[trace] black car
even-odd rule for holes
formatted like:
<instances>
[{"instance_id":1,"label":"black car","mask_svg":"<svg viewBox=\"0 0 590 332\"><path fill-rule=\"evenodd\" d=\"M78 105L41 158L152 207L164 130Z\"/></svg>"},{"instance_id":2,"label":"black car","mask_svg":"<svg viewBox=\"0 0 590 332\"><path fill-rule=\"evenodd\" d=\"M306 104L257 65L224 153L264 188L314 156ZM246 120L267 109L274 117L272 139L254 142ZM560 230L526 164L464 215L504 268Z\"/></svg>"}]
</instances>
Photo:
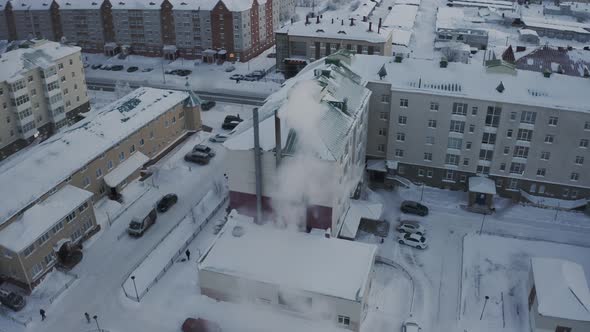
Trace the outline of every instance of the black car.
<instances>
[{"instance_id":1,"label":"black car","mask_svg":"<svg viewBox=\"0 0 590 332\"><path fill-rule=\"evenodd\" d=\"M242 122L243 120L239 115L227 115L224 119L224 123L232 122L233 121Z\"/></svg>"},{"instance_id":2,"label":"black car","mask_svg":"<svg viewBox=\"0 0 590 332\"><path fill-rule=\"evenodd\" d=\"M115 65L111 67L111 70L114 71L120 71L124 69L124 66L122 65Z\"/></svg>"},{"instance_id":3,"label":"black car","mask_svg":"<svg viewBox=\"0 0 590 332\"><path fill-rule=\"evenodd\" d=\"M206 154L211 158L212 158L216 155L214 150L209 147L205 145L199 144L198 144L193 147L192 152L200 152Z\"/></svg>"},{"instance_id":4,"label":"black car","mask_svg":"<svg viewBox=\"0 0 590 332\"><path fill-rule=\"evenodd\" d=\"M163 213L169 210L173 205L177 203L178 198L176 194L168 194L163 197L157 202L157 211L161 213Z\"/></svg>"},{"instance_id":5,"label":"black car","mask_svg":"<svg viewBox=\"0 0 590 332\"><path fill-rule=\"evenodd\" d=\"M196 151L197 152L191 152L187 153L184 157L184 161L191 162L203 165L208 164L211 158L208 154Z\"/></svg>"},{"instance_id":6,"label":"black car","mask_svg":"<svg viewBox=\"0 0 590 332\"><path fill-rule=\"evenodd\" d=\"M95 70L100 69L102 65L100 64L95 64L91 66L91 69Z\"/></svg>"},{"instance_id":7,"label":"black car","mask_svg":"<svg viewBox=\"0 0 590 332\"><path fill-rule=\"evenodd\" d=\"M134 72L138 70L139 68L135 66L132 66L128 68L127 71L128 72Z\"/></svg>"},{"instance_id":8,"label":"black car","mask_svg":"<svg viewBox=\"0 0 590 332\"><path fill-rule=\"evenodd\" d=\"M242 121L230 121L228 122L224 122L222 125L222 129L228 130L232 130L236 128L240 123Z\"/></svg>"},{"instance_id":9,"label":"black car","mask_svg":"<svg viewBox=\"0 0 590 332\"><path fill-rule=\"evenodd\" d=\"M0 289L0 303L1 303L6 306L15 311L19 311L24 308L24 307L26 303L25 299L20 295L14 292L3 289Z\"/></svg>"},{"instance_id":10,"label":"black car","mask_svg":"<svg viewBox=\"0 0 590 332\"><path fill-rule=\"evenodd\" d=\"M216 105L216 102L214 101L206 101L201 104L201 109L204 111L210 110L212 108Z\"/></svg>"},{"instance_id":11,"label":"black car","mask_svg":"<svg viewBox=\"0 0 590 332\"><path fill-rule=\"evenodd\" d=\"M421 216L425 216L427 215L429 211L427 207L426 206L414 201L403 201L400 208L402 212L410 214L415 214Z\"/></svg>"}]
</instances>

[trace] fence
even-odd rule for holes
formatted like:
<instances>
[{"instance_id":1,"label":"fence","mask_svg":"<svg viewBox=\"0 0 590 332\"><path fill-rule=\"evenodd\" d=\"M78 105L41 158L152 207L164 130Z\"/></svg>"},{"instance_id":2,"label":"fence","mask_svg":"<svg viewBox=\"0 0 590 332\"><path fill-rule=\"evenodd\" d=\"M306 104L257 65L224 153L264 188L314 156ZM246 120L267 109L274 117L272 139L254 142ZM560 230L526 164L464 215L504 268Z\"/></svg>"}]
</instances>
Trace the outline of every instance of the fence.
<instances>
[{"instance_id":1,"label":"fence","mask_svg":"<svg viewBox=\"0 0 590 332\"><path fill-rule=\"evenodd\" d=\"M69 287L80 277L76 274L68 271L60 271L63 273L72 277L72 278L53 295L49 298L49 303L52 304L65 290L69 289Z\"/></svg>"},{"instance_id":2,"label":"fence","mask_svg":"<svg viewBox=\"0 0 590 332\"><path fill-rule=\"evenodd\" d=\"M164 267L142 292L136 296L132 296L127 293L124 286L125 282L131 275L147 258L180 224L187 217L192 213L194 207L175 224L148 252L133 266L125 276L121 284L121 288L123 289L125 296L137 302L138 302L148 293L150 288L161 279L168 270L172 266L174 262L184 251L193 240L197 236L213 217L224 205L228 200L230 196L224 196L224 197L205 219L193 233L188 240L183 243L181 247ZM195 207L199 205L198 203Z\"/></svg>"},{"instance_id":3,"label":"fence","mask_svg":"<svg viewBox=\"0 0 590 332\"><path fill-rule=\"evenodd\" d=\"M415 294L415 287L416 287L414 279L412 275L401 265L397 263L392 260L382 256L377 255L375 259L376 262L382 264L392 267L395 269L401 270L408 278L409 279L412 286L412 291L410 307L410 313L414 312L413 311L413 307Z\"/></svg>"}]
</instances>

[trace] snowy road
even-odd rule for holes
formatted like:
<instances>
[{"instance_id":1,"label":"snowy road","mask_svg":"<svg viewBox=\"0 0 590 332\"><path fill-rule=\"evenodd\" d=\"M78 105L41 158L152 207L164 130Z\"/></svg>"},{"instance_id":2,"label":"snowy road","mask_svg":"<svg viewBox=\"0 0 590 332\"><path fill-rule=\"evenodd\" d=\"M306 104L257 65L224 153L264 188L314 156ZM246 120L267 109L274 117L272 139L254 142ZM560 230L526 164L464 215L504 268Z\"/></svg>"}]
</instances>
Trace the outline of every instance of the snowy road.
<instances>
[{"instance_id":1,"label":"snowy road","mask_svg":"<svg viewBox=\"0 0 590 332\"><path fill-rule=\"evenodd\" d=\"M120 285L125 274L146 252L151 247L163 237L166 232L196 204L208 192L214 181L218 180L223 173L223 164L225 149L219 145L216 146L217 155L208 166L189 165L182 160L183 155L195 144L209 136L200 132L158 164L162 166L154 183L160 188L153 188L140 200L135 203L114 222L112 226L98 234L100 238L89 247L85 247L83 261L73 270L81 277L75 286L67 291L49 308L44 308L47 312L47 321L41 322L34 316L34 322L27 327L25 331L85 331L89 329L83 315L87 311L91 316L97 314L100 322L123 326L114 322L127 320L131 318L121 314L126 306L137 305L123 295ZM173 191L179 195L179 202L167 213L160 216L158 221L143 237L138 239L125 236L118 240L116 236L124 232L129 220L135 215L151 207L153 203L163 195ZM23 328L19 326L15 326L13 332Z\"/></svg>"}]
</instances>

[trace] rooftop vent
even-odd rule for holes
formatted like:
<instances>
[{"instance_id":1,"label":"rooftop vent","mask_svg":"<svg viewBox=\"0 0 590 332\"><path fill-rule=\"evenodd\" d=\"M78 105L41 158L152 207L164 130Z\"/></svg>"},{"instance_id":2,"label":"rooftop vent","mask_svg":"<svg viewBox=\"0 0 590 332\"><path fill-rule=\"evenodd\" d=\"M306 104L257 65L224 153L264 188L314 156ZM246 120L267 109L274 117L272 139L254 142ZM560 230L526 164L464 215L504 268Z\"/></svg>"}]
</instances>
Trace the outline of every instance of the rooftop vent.
<instances>
[{"instance_id":1,"label":"rooftop vent","mask_svg":"<svg viewBox=\"0 0 590 332\"><path fill-rule=\"evenodd\" d=\"M385 67L385 63L380 69L378 72L379 78L382 79L383 79L383 77L387 76L387 72Z\"/></svg>"},{"instance_id":2,"label":"rooftop vent","mask_svg":"<svg viewBox=\"0 0 590 332\"><path fill-rule=\"evenodd\" d=\"M549 69L545 69L543 72L543 76L547 78L549 78L550 77L552 73Z\"/></svg>"},{"instance_id":3,"label":"rooftop vent","mask_svg":"<svg viewBox=\"0 0 590 332\"><path fill-rule=\"evenodd\" d=\"M235 237L239 237L243 236L245 232L243 227L238 225L237 225L233 227L232 231L232 235Z\"/></svg>"},{"instance_id":4,"label":"rooftop vent","mask_svg":"<svg viewBox=\"0 0 590 332\"><path fill-rule=\"evenodd\" d=\"M153 2L148 3L151 5L155 5L155 3Z\"/></svg>"},{"instance_id":5,"label":"rooftop vent","mask_svg":"<svg viewBox=\"0 0 590 332\"><path fill-rule=\"evenodd\" d=\"M448 62L447 58L443 56L440 61L439 64L440 68L447 68L448 64Z\"/></svg>"},{"instance_id":6,"label":"rooftop vent","mask_svg":"<svg viewBox=\"0 0 590 332\"><path fill-rule=\"evenodd\" d=\"M326 32L322 29L318 29L317 28L316 33L321 33Z\"/></svg>"},{"instance_id":7,"label":"rooftop vent","mask_svg":"<svg viewBox=\"0 0 590 332\"><path fill-rule=\"evenodd\" d=\"M340 34L346 34L346 32L342 30L341 30L336 33Z\"/></svg>"},{"instance_id":8,"label":"rooftop vent","mask_svg":"<svg viewBox=\"0 0 590 332\"><path fill-rule=\"evenodd\" d=\"M98 4L95 2L90 3L95 6L96 5Z\"/></svg>"},{"instance_id":9,"label":"rooftop vent","mask_svg":"<svg viewBox=\"0 0 590 332\"><path fill-rule=\"evenodd\" d=\"M502 92L506 89L505 88L502 81L501 81L499 85L496 88L497 91L501 93L504 93Z\"/></svg>"}]
</instances>

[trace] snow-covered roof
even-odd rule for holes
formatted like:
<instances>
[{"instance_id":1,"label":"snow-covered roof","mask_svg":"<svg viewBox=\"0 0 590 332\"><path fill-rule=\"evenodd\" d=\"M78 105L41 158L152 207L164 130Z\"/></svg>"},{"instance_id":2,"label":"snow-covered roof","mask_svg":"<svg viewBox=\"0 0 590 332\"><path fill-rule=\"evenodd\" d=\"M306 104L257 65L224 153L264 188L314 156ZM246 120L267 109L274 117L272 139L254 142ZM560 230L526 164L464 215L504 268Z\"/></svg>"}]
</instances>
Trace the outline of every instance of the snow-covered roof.
<instances>
[{"instance_id":1,"label":"snow-covered roof","mask_svg":"<svg viewBox=\"0 0 590 332\"><path fill-rule=\"evenodd\" d=\"M163 0L113 0L109 2L112 4L112 9L125 9L146 10L160 10Z\"/></svg>"},{"instance_id":2,"label":"snow-covered roof","mask_svg":"<svg viewBox=\"0 0 590 332\"><path fill-rule=\"evenodd\" d=\"M233 11L239 12L247 10L251 8L254 0L169 0L173 6L174 10L212 10L220 1L224 4L228 10ZM265 4L267 0L258 0L259 7Z\"/></svg>"},{"instance_id":3,"label":"snow-covered roof","mask_svg":"<svg viewBox=\"0 0 590 332\"><path fill-rule=\"evenodd\" d=\"M17 11L24 10L49 10L53 0L11 0L11 5L12 3L13 10Z\"/></svg>"},{"instance_id":4,"label":"snow-covered roof","mask_svg":"<svg viewBox=\"0 0 590 332\"><path fill-rule=\"evenodd\" d=\"M413 5L394 5L392 9L383 22L383 26L388 27L395 28L393 27L403 28L409 30L413 28L418 10L418 7Z\"/></svg>"},{"instance_id":5,"label":"snow-covered roof","mask_svg":"<svg viewBox=\"0 0 590 332\"><path fill-rule=\"evenodd\" d=\"M9 1L10 0L0 0L0 10L4 10L4 9L6 5Z\"/></svg>"},{"instance_id":6,"label":"snow-covered roof","mask_svg":"<svg viewBox=\"0 0 590 332\"><path fill-rule=\"evenodd\" d=\"M421 2L421 0L396 0L395 3L397 5L412 5L419 6Z\"/></svg>"},{"instance_id":7,"label":"snow-covered roof","mask_svg":"<svg viewBox=\"0 0 590 332\"><path fill-rule=\"evenodd\" d=\"M88 114L85 119L77 123L65 131L33 147L16 163L6 163L0 165L0 203L0 224L5 222L14 215L52 189L94 159L121 141L176 105L188 99L188 92L163 90L150 88L139 88L128 95L101 109Z\"/></svg>"},{"instance_id":8,"label":"snow-covered roof","mask_svg":"<svg viewBox=\"0 0 590 332\"><path fill-rule=\"evenodd\" d=\"M572 22L568 21L558 20L552 20L535 17L527 16L522 18L523 22L527 28L536 28L556 30L571 32L582 34L590 34L590 25L586 24Z\"/></svg>"},{"instance_id":9,"label":"snow-covered roof","mask_svg":"<svg viewBox=\"0 0 590 332\"><path fill-rule=\"evenodd\" d=\"M340 237L348 239L355 239L362 218L374 219L375 220L380 218L383 210L383 204L357 200L350 200L350 205L348 210L346 213L339 235Z\"/></svg>"},{"instance_id":10,"label":"snow-covered roof","mask_svg":"<svg viewBox=\"0 0 590 332\"><path fill-rule=\"evenodd\" d=\"M351 66L354 71L368 80L379 82L385 81L391 83L393 90L443 95L484 100L488 100L493 103L502 102L567 110L590 112L587 93L590 89L590 80L585 78L554 74L547 78L540 73L530 71L516 70L514 74L507 74L490 70L480 64L449 63L447 68L440 68L438 60L404 59L402 63L395 63L391 57L355 55ZM378 75L379 70L384 64L387 74L381 81ZM501 93L495 89L501 81L506 89Z\"/></svg>"},{"instance_id":11,"label":"snow-covered roof","mask_svg":"<svg viewBox=\"0 0 590 332\"><path fill-rule=\"evenodd\" d=\"M358 116L367 104L371 92L365 88L361 78L352 71L342 61L338 64L327 64L323 60L314 62L306 67L294 78L287 81L282 89L268 97L264 105L259 109L260 129L260 142L262 150L269 151L275 148L274 123L274 111L279 109L281 120L281 128L283 145L285 153L291 153L297 149L298 136L296 132L292 131L282 112L288 112L289 93L298 83L312 82L322 88L322 92L317 101L323 113L318 116L317 130L318 142L313 146L314 152L321 160L338 160L344 152L347 139ZM230 150L253 150L253 130L251 120L245 120L236 129L236 133L223 144ZM344 111L334 104L346 104ZM324 70L329 73L329 77L323 74L317 74Z\"/></svg>"},{"instance_id":12,"label":"snow-covered roof","mask_svg":"<svg viewBox=\"0 0 590 332\"><path fill-rule=\"evenodd\" d=\"M105 0L57 0L59 7L60 11L63 10L80 10L95 9L99 9ZM117 0L112 0L115 1Z\"/></svg>"},{"instance_id":13,"label":"snow-covered roof","mask_svg":"<svg viewBox=\"0 0 590 332\"><path fill-rule=\"evenodd\" d=\"M534 36L538 37L538 33L534 30L528 29L518 29L519 35L528 36L526 35Z\"/></svg>"},{"instance_id":14,"label":"snow-covered roof","mask_svg":"<svg viewBox=\"0 0 590 332\"><path fill-rule=\"evenodd\" d=\"M533 276L538 302L538 311L541 315L558 318L590 322L590 293L583 268L580 264L565 260L552 258L541 258L535 257L531 259Z\"/></svg>"},{"instance_id":15,"label":"snow-covered roof","mask_svg":"<svg viewBox=\"0 0 590 332\"><path fill-rule=\"evenodd\" d=\"M469 178L469 191L472 192L478 193L491 194L495 195L496 193L495 182L491 179L484 177L478 176L474 176Z\"/></svg>"},{"instance_id":16,"label":"snow-covered roof","mask_svg":"<svg viewBox=\"0 0 590 332\"><path fill-rule=\"evenodd\" d=\"M459 8L451 7L439 7L438 10L436 20L436 30L443 29L452 29L460 27L461 28L465 26L465 17L463 9Z\"/></svg>"},{"instance_id":17,"label":"snow-covered roof","mask_svg":"<svg viewBox=\"0 0 590 332\"><path fill-rule=\"evenodd\" d=\"M351 8L352 10L352 7L358 4L358 7L352 11L349 15L350 18L354 18L360 21L364 17L369 17L369 16L375 7L376 6L376 2L369 0L359 0L361 1L352 2Z\"/></svg>"},{"instance_id":18,"label":"snow-covered roof","mask_svg":"<svg viewBox=\"0 0 590 332\"><path fill-rule=\"evenodd\" d=\"M306 291L354 301L361 301L374 262L376 249L374 245L334 238L327 238L287 229L279 229L270 224L261 226L254 224L252 218L240 215L233 211L216 241L202 257L198 265L199 269L277 285L281 288L297 291ZM235 226L242 227L242 236L236 236L232 234Z\"/></svg>"},{"instance_id":19,"label":"snow-covered roof","mask_svg":"<svg viewBox=\"0 0 590 332\"><path fill-rule=\"evenodd\" d=\"M412 30L396 29L398 28L394 29L393 30L392 43L395 45L409 46L412 34Z\"/></svg>"},{"instance_id":20,"label":"snow-covered roof","mask_svg":"<svg viewBox=\"0 0 590 332\"><path fill-rule=\"evenodd\" d=\"M367 161L367 164L366 169L372 171L383 172L387 172L386 165L386 161L381 159L372 159Z\"/></svg>"},{"instance_id":21,"label":"snow-covered roof","mask_svg":"<svg viewBox=\"0 0 590 332\"><path fill-rule=\"evenodd\" d=\"M114 188L120 184L132 174L143 166L149 159L149 158L142 153L137 151L126 160L115 168L115 169L104 176L104 181L109 187Z\"/></svg>"},{"instance_id":22,"label":"snow-covered roof","mask_svg":"<svg viewBox=\"0 0 590 332\"><path fill-rule=\"evenodd\" d=\"M66 185L48 198L25 211L21 217L0 231L0 245L14 252L19 252L26 248L58 222L68 215L93 196L91 192L70 185Z\"/></svg>"},{"instance_id":23,"label":"snow-covered roof","mask_svg":"<svg viewBox=\"0 0 590 332\"><path fill-rule=\"evenodd\" d=\"M310 24L306 25L304 20L296 22L290 25L287 25L278 31L280 33L286 33L290 36L301 36L317 38L325 38L349 40L366 41L376 43L381 43L390 42L392 37L392 30L387 28L378 29L377 24L373 23L371 31L369 31L369 22L355 22L353 26L350 25L350 21L342 19L334 19L334 24L330 18L320 19L319 25L316 19L309 19Z\"/></svg>"},{"instance_id":24,"label":"snow-covered roof","mask_svg":"<svg viewBox=\"0 0 590 332\"><path fill-rule=\"evenodd\" d=\"M44 68L54 64L55 61L81 51L80 47L64 45L56 42L42 41L30 48L20 48L4 53L0 59L0 82L4 81L13 82L24 77L21 75L33 69L39 67Z\"/></svg>"}]
</instances>

